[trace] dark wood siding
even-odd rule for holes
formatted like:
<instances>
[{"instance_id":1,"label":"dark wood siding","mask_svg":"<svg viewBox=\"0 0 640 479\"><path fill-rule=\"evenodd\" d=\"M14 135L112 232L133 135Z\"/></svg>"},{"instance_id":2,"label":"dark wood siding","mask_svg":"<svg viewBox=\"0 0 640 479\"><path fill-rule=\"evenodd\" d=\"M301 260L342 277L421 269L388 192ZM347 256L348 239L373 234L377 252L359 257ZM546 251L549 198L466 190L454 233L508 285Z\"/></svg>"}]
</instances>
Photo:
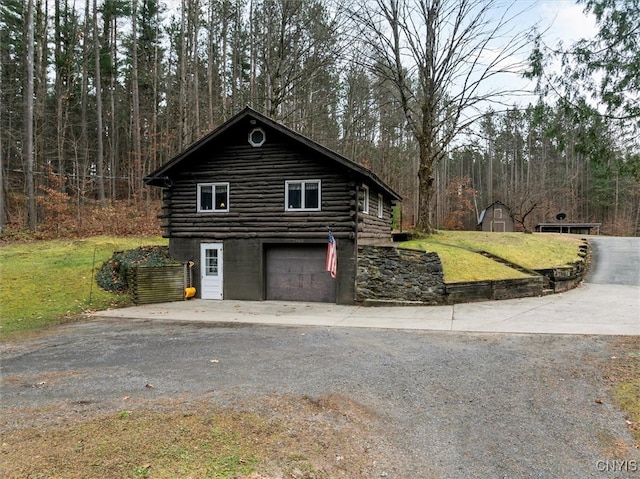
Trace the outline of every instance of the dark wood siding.
<instances>
[{"instance_id":1,"label":"dark wood siding","mask_svg":"<svg viewBox=\"0 0 640 479\"><path fill-rule=\"evenodd\" d=\"M359 204L358 209L357 234L359 240L378 239L388 240L391 236L392 210L392 205L388 198L382 195L383 205L383 214L382 218L378 218L378 194L382 192L369 185L369 213L363 213L364 194L361 187L359 190L358 201Z\"/></svg>"},{"instance_id":2,"label":"dark wood siding","mask_svg":"<svg viewBox=\"0 0 640 479\"><path fill-rule=\"evenodd\" d=\"M316 238L326 233L329 226L336 237L352 237L355 231L356 183L348 170L311 152L290 146L275 134L267 131L267 141L263 146L255 148L249 145L244 135L233 145L226 146L217 151L200 152L184 163L189 170L176 174L172 177L173 187L165 189L164 204L164 216L165 234L170 237L196 237L216 239L261 237L267 235ZM285 180L321 179L321 211L310 211L288 212L284 210ZM197 184L204 182L229 182L229 212L213 213L196 213Z\"/></svg>"}]
</instances>

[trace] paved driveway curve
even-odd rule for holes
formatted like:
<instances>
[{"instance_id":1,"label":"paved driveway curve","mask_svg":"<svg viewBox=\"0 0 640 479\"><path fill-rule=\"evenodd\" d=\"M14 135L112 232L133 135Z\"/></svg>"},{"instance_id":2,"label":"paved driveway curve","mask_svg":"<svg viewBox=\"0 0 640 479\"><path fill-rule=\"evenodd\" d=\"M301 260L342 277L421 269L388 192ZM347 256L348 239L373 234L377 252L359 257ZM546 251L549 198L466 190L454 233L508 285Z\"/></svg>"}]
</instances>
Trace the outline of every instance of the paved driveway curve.
<instances>
[{"instance_id":1,"label":"paved driveway curve","mask_svg":"<svg viewBox=\"0 0 640 479\"><path fill-rule=\"evenodd\" d=\"M591 284L612 284L630 286L640 286L640 238L634 237L595 237L590 240L593 259L591 271L586 281Z\"/></svg>"},{"instance_id":2,"label":"paved driveway curve","mask_svg":"<svg viewBox=\"0 0 640 479\"><path fill-rule=\"evenodd\" d=\"M640 335L640 238L592 237L590 241L594 252L591 272L582 286L564 293L532 298L459 304L453 306L377 307L345 306L321 303L255 302L243 301L208 301L198 300L152 305L98 312L95 316L107 318L209 322L220 323L363 327L424 330L513 333L597 334L616 335Z\"/></svg>"}]
</instances>

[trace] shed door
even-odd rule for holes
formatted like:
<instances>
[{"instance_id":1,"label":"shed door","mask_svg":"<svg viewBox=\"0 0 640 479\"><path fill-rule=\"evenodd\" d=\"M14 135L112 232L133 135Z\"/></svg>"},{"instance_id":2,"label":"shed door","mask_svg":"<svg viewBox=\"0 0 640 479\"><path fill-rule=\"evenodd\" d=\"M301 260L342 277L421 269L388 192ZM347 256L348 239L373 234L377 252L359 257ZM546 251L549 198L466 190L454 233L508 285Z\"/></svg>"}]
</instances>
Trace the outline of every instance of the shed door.
<instances>
[{"instance_id":1,"label":"shed door","mask_svg":"<svg viewBox=\"0 0 640 479\"><path fill-rule=\"evenodd\" d=\"M223 299L223 254L222 243L203 243L201 246L201 299Z\"/></svg>"},{"instance_id":2,"label":"shed door","mask_svg":"<svg viewBox=\"0 0 640 479\"><path fill-rule=\"evenodd\" d=\"M497 232L506 232L506 225L505 221L493 221L492 224L492 231Z\"/></svg>"},{"instance_id":3,"label":"shed door","mask_svg":"<svg viewBox=\"0 0 640 479\"><path fill-rule=\"evenodd\" d=\"M273 300L321 302L336 303L336 280L331 277L330 273L325 270L326 254L327 249L326 245L279 245L277 246L269 246L266 251L266 300Z\"/></svg>"}]
</instances>

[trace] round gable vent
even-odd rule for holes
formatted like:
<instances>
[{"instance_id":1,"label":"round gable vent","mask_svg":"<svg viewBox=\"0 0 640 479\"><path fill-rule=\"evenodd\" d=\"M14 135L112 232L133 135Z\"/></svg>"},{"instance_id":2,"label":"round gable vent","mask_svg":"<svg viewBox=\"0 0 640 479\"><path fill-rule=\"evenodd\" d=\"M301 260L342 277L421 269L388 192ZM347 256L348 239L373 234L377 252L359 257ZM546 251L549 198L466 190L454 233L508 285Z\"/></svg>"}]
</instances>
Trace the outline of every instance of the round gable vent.
<instances>
[{"instance_id":1,"label":"round gable vent","mask_svg":"<svg viewBox=\"0 0 640 479\"><path fill-rule=\"evenodd\" d=\"M255 128L250 131L248 140L252 147L258 147L262 146L265 142L266 138L265 131L260 128Z\"/></svg>"}]
</instances>

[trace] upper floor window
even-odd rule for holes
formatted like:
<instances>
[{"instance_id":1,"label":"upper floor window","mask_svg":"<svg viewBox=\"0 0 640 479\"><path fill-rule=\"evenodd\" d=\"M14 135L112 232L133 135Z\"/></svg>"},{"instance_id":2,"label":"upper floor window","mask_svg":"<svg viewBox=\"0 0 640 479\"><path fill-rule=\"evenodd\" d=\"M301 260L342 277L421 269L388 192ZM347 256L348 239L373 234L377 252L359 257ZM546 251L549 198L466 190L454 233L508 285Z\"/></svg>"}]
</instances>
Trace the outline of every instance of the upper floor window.
<instances>
[{"instance_id":1,"label":"upper floor window","mask_svg":"<svg viewBox=\"0 0 640 479\"><path fill-rule=\"evenodd\" d=\"M384 210L383 196L382 194L378 194L377 211L377 217L379 218L383 218Z\"/></svg>"},{"instance_id":2,"label":"upper floor window","mask_svg":"<svg viewBox=\"0 0 640 479\"><path fill-rule=\"evenodd\" d=\"M264 144L266 140L266 136L264 130L258 127L250 131L248 140L252 147L259 147Z\"/></svg>"},{"instance_id":3,"label":"upper floor window","mask_svg":"<svg viewBox=\"0 0 640 479\"><path fill-rule=\"evenodd\" d=\"M303 180L301 181L285 181L285 211L308 210L320 211L321 189L321 184L320 180Z\"/></svg>"},{"instance_id":4,"label":"upper floor window","mask_svg":"<svg viewBox=\"0 0 640 479\"><path fill-rule=\"evenodd\" d=\"M369 188L367 185L362 185L363 199L363 204L362 209L363 213L368 214L369 214L370 197Z\"/></svg>"},{"instance_id":5,"label":"upper floor window","mask_svg":"<svg viewBox=\"0 0 640 479\"><path fill-rule=\"evenodd\" d=\"M198 184L197 197L198 212L229 212L229 183L201 183L203 184Z\"/></svg>"}]
</instances>

